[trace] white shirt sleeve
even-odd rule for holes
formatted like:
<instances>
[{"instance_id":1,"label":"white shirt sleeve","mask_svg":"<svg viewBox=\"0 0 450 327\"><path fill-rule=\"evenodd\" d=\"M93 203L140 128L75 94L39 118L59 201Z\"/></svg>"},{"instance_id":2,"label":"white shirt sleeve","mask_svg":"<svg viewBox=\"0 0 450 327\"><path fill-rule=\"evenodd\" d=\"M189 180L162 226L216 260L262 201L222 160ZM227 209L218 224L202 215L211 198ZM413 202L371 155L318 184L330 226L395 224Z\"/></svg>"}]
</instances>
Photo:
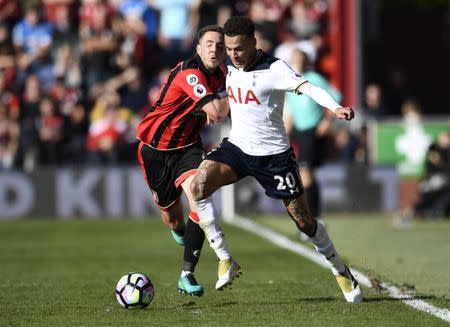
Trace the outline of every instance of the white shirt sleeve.
<instances>
[{"instance_id":1,"label":"white shirt sleeve","mask_svg":"<svg viewBox=\"0 0 450 327\"><path fill-rule=\"evenodd\" d=\"M289 92L293 92L303 83L307 81L304 77L296 73L288 64L281 60L277 60L276 62L272 64L271 71L274 76L273 77L274 88L280 90Z\"/></svg>"},{"instance_id":2,"label":"white shirt sleeve","mask_svg":"<svg viewBox=\"0 0 450 327\"><path fill-rule=\"evenodd\" d=\"M326 91L321 88L314 85L308 82L303 84L297 89L297 93L302 93L307 95L311 97L315 102L328 109L334 112L337 109L343 107L337 103Z\"/></svg>"}]
</instances>

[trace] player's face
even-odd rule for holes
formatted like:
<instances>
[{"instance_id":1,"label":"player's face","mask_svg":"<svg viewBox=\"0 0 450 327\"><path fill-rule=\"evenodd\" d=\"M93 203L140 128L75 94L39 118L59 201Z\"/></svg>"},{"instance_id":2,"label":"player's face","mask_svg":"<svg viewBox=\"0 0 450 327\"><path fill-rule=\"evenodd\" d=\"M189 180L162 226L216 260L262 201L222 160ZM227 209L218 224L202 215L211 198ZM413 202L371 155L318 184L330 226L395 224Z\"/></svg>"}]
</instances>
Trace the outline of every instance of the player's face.
<instances>
[{"instance_id":1,"label":"player's face","mask_svg":"<svg viewBox=\"0 0 450 327\"><path fill-rule=\"evenodd\" d=\"M197 47L197 53L200 57L203 63L207 69L212 71L216 69L222 62L225 56L224 40L222 34L214 31L207 31L202 37Z\"/></svg>"},{"instance_id":2,"label":"player's face","mask_svg":"<svg viewBox=\"0 0 450 327\"><path fill-rule=\"evenodd\" d=\"M256 39L247 37L243 35L239 35L230 37L225 35L225 46L227 53L231 60L233 64L236 68L244 68L255 58L256 54Z\"/></svg>"}]
</instances>

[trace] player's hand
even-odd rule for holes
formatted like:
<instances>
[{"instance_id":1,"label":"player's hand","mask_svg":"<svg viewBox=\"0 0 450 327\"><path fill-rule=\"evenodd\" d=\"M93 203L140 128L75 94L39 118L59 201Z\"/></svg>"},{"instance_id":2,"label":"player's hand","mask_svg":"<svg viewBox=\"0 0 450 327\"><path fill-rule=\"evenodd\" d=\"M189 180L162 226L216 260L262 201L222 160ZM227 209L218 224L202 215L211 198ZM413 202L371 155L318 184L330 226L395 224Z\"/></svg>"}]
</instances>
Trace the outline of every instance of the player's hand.
<instances>
[{"instance_id":1,"label":"player's hand","mask_svg":"<svg viewBox=\"0 0 450 327\"><path fill-rule=\"evenodd\" d=\"M344 119L348 121L354 118L355 115L353 109L350 107L343 107L336 109L335 114L338 119Z\"/></svg>"}]
</instances>

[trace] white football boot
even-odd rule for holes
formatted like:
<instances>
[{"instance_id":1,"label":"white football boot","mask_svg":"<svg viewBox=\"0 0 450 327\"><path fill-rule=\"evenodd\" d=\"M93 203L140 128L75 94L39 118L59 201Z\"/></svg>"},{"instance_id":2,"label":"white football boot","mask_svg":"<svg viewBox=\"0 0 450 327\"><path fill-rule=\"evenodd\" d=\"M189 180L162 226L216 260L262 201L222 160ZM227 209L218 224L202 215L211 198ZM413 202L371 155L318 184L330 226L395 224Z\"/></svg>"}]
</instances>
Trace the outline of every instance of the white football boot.
<instances>
[{"instance_id":1,"label":"white football boot","mask_svg":"<svg viewBox=\"0 0 450 327\"><path fill-rule=\"evenodd\" d=\"M237 262L231 258L229 259L219 261L218 272L218 280L215 286L216 290L222 290L229 285L231 285L234 278L239 278L242 273L241 269Z\"/></svg>"},{"instance_id":2,"label":"white football boot","mask_svg":"<svg viewBox=\"0 0 450 327\"><path fill-rule=\"evenodd\" d=\"M357 281L351 273L349 268L345 265L345 271L341 274L335 276L338 283L342 291L347 302L363 302L363 294L361 289Z\"/></svg>"}]
</instances>

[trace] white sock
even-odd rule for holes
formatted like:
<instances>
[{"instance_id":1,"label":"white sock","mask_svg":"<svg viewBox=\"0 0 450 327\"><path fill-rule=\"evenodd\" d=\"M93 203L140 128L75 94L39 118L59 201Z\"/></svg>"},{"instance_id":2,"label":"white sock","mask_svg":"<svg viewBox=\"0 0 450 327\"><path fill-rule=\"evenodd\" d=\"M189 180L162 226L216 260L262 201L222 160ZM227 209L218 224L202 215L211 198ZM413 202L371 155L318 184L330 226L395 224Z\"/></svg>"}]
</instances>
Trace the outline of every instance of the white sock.
<instances>
[{"instance_id":1,"label":"white sock","mask_svg":"<svg viewBox=\"0 0 450 327\"><path fill-rule=\"evenodd\" d=\"M181 275L181 277L183 277L194 272L191 271L188 271L182 270Z\"/></svg>"},{"instance_id":2,"label":"white sock","mask_svg":"<svg viewBox=\"0 0 450 327\"><path fill-rule=\"evenodd\" d=\"M209 242L211 247L215 252L219 260L225 260L231 258L231 252L229 248L221 228L215 215L212 203L211 197L198 201L195 201L197 212L199 219L199 225L203 230L207 239Z\"/></svg>"},{"instance_id":3,"label":"white sock","mask_svg":"<svg viewBox=\"0 0 450 327\"><path fill-rule=\"evenodd\" d=\"M321 222L317 220L317 229L315 234L312 238L311 236L310 239L314 245L317 251L323 255L329 264L334 275L337 275L345 271L345 265L341 258L337 252L325 228Z\"/></svg>"}]
</instances>

